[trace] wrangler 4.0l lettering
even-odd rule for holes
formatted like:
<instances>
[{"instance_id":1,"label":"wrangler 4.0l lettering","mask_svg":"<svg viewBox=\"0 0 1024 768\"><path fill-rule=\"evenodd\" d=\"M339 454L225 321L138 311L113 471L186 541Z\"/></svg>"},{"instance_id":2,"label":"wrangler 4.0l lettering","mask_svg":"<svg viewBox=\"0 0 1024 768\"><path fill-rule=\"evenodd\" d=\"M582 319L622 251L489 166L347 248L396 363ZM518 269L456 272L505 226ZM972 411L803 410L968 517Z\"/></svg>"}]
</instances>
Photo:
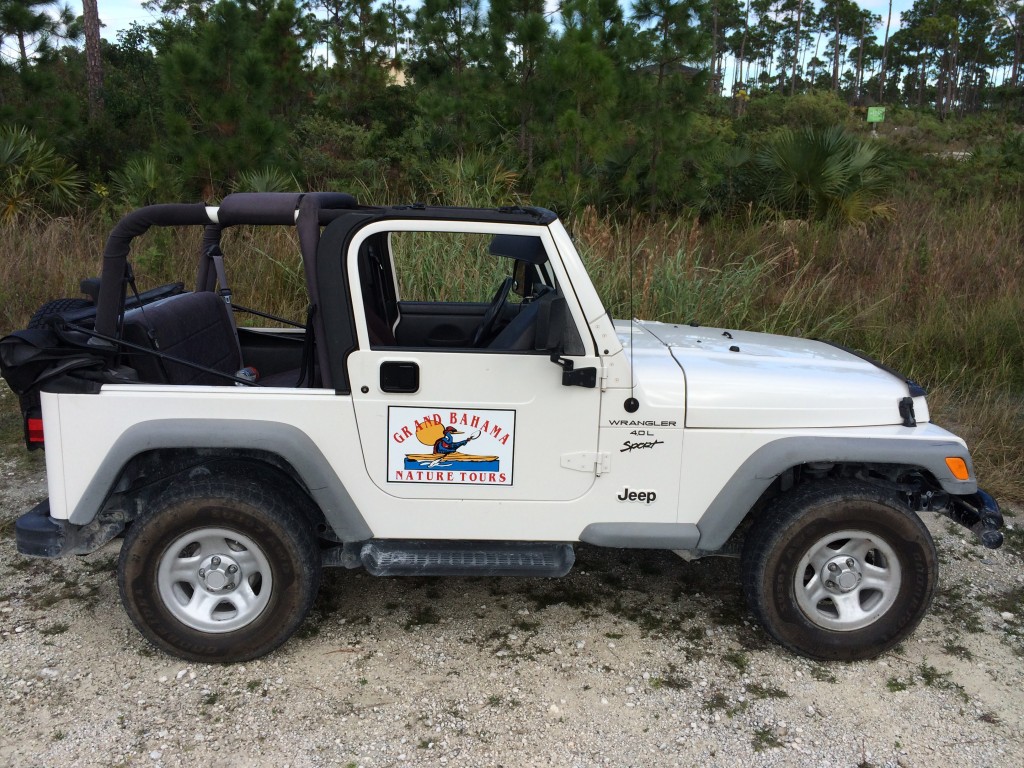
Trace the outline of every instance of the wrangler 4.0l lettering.
<instances>
[{"instance_id":1,"label":"wrangler 4.0l lettering","mask_svg":"<svg viewBox=\"0 0 1024 768\"><path fill-rule=\"evenodd\" d=\"M978 485L965 442L932 422L923 388L864 356L827 342L700 326L698 317L676 323L612 320L558 217L542 208L373 207L340 193L229 194L219 206L169 204L140 208L120 220L107 239L99 277L82 281L84 298L58 299L41 307L25 328L0 340L0 371L20 398L28 449L45 448L49 499L19 517L15 528L19 553L48 559L88 553L121 536L117 577L122 604L141 634L166 653L199 662L238 662L272 652L295 632L311 609L324 567L360 569L377 576L565 576L580 545L672 551L687 557L738 556L747 603L772 637L790 650L817 659L863 659L883 653L911 634L932 603L939 561L921 513L938 513L969 529L991 549L1002 544L1000 507ZM295 228L308 309L300 318L237 307L229 279L267 257L259 237L271 227ZM150 228L196 227L198 271L184 282L138 287L131 264L134 242ZM223 238L226 229L244 225L255 235Z\"/></svg>"}]
</instances>

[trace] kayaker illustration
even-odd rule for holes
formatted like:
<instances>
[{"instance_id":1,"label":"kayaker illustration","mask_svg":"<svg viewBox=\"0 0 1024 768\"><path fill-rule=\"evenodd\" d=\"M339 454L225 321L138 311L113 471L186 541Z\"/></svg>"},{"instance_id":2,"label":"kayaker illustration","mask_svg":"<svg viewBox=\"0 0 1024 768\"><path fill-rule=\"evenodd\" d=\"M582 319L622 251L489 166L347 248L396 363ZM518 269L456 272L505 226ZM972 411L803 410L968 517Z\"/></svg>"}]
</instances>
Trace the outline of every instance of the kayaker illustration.
<instances>
[{"instance_id":1,"label":"kayaker illustration","mask_svg":"<svg viewBox=\"0 0 1024 768\"><path fill-rule=\"evenodd\" d=\"M455 436L466 434L453 426L444 426L438 422L426 421L417 425L416 436L419 442L433 449L431 453L405 454L405 465L406 469L417 468L443 468L497 471L500 463L498 456L488 456L467 454L459 450L482 436L480 429L464 439L458 441Z\"/></svg>"},{"instance_id":2,"label":"kayaker illustration","mask_svg":"<svg viewBox=\"0 0 1024 768\"><path fill-rule=\"evenodd\" d=\"M448 455L453 453L481 435L479 430L467 439L460 441L455 441L452 437L453 434L465 434L451 426L447 426L444 430L443 436L434 442L434 453L440 455Z\"/></svg>"}]
</instances>

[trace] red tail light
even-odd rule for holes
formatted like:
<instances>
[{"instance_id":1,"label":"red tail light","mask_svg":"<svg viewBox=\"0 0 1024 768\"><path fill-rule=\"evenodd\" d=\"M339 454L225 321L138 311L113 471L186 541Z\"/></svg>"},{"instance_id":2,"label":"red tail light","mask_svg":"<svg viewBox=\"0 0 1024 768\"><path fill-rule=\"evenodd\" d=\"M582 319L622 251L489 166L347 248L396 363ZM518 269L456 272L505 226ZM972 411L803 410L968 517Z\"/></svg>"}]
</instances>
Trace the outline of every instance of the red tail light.
<instances>
[{"instance_id":1,"label":"red tail light","mask_svg":"<svg viewBox=\"0 0 1024 768\"><path fill-rule=\"evenodd\" d=\"M29 444L38 444L40 445L44 443L44 435L43 422L42 418L37 418L31 417L27 419L26 426L27 440Z\"/></svg>"}]
</instances>

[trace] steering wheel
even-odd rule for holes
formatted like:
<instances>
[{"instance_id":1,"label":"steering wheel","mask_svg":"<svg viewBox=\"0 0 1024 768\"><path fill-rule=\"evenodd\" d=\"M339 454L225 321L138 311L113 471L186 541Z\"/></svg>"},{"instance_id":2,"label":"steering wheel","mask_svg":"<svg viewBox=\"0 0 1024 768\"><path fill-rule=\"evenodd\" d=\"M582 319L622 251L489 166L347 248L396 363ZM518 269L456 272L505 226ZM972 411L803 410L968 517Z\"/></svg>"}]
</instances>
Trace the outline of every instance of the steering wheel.
<instances>
[{"instance_id":1,"label":"steering wheel","mask_svg":"<svg viewBox=\"0 0 1024 768\"><path fill-rule=\"evenodd\" d=\"M472 342L472 347L482 347L489 341L497 318L507 299L514 284L513 276L507 276L500 285L483 317L482 322L475 332Z\"/></svg>"}]
</instances>

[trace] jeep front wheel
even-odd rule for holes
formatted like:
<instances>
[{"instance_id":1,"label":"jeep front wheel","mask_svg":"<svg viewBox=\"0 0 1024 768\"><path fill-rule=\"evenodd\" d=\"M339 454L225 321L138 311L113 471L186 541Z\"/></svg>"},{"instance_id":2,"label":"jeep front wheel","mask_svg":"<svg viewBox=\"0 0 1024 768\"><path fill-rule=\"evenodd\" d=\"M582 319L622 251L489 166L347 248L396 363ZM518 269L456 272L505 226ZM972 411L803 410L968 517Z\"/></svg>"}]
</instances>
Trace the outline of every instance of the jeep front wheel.
<instances>
[{"instance_id":1,"label":"jeep front wheel","mask_svg":"<svg viewBox=\"0 0 1024 768\"><path fill-rule=\"evenodd\" d=\"M744 586L749 605L770 635L787 648L812 658L826 660L855 660L876 657L911 634L929 607L937 580L937 558L931 536L920 519L887 490L860 481L837 481L806 486L780 498L754 523L747 535L743 556Z\"/></svg>"},{"instance_id":2,"label":"jeep front wheel","mask_svg":"<svg viewBox=\"0 0 1024 768\"><path fill-rule=\"evenodd\" d=\"M122 547L117 578L126 612L143 635L160 648L185 660L208 662L239 662L261 656L277 648L294 632L308 614L319 585L321 567L316 540L311 525L283 492L254 478L213 475L173 486L130 526Z\"/></svg>"}]
</instances>

